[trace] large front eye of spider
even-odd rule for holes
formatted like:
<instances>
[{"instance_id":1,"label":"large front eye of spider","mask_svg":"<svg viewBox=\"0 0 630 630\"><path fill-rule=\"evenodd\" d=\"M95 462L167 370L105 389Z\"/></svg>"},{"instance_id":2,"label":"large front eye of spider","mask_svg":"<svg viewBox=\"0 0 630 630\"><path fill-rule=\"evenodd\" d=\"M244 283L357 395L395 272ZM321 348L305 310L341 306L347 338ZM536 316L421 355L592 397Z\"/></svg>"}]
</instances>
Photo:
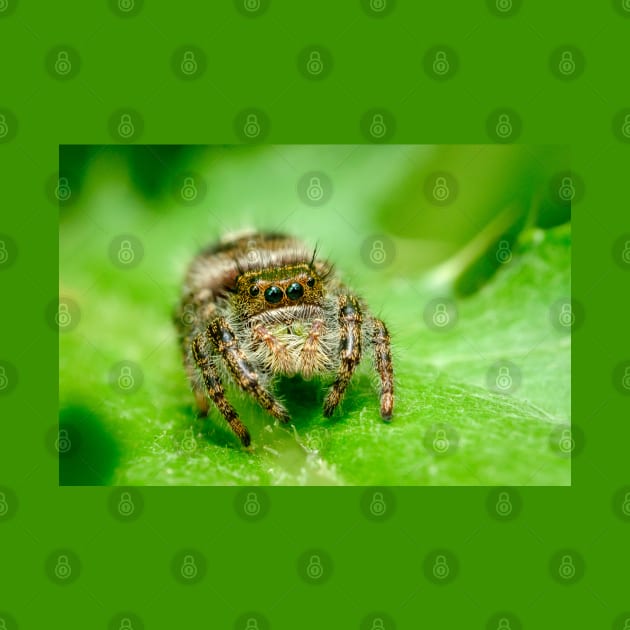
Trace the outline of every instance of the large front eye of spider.
<instances>
[{"instance_id":1,"label":"large front eye of spider","mask_svg":"<svg viewBox=\"0 0 630 630\"><path fill-rule=\"evenodd\" d=\"M286 293L290 300L296 300L303 296L304 290L303 286L297 282L293 282L287 289Z\"/></svg>"},{"instance_id":2,"label":"large front eye of spider","mask_svg":"<svg viewBox=\"0 0 630 630\"><path fill-rule=\"evenodd\" d=\"M281 288L276 286L270 286L265 290L264 295L266 301L272 304L275 304L281 301L283 296L283 292Z\"/></svg>"}]
</instances>

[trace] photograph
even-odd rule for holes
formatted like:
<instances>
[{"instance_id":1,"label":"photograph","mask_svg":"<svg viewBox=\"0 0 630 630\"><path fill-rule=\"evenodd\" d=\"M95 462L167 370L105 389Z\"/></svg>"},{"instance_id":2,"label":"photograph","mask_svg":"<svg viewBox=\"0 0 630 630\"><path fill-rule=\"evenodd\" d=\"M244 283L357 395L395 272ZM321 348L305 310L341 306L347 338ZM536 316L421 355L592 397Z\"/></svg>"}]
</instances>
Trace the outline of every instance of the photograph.
<instances>
[{"instance_id":1,"label":"photograph","mask_svg":"<svg viewBox=\"0 0 630 630\"><path fill-rule=\"evenodd\" d=\"M59 330L59 484L64 485L235 485L438 486L571 485L571 329L582 314L571 299L571 201L582 192L571 173L569 149L561 146L495 145L97 145L61 145L58 177L50 184L59 204L59 300L49 314ZM256 117L243 120L245 134L255 132Z\"/></svg>"}]
</instances>

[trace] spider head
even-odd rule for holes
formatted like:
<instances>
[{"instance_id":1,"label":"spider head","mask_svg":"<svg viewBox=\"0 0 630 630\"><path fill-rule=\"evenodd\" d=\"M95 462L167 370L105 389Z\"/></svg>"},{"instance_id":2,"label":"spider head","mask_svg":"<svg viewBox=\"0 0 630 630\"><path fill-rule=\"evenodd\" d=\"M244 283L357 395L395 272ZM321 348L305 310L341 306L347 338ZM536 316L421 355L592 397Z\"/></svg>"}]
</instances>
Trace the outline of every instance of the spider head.
<instances>
[{"instance_id":1,"label":"spider head","mask_svg":"<svg viewBox=\"0 0 630 630\"><path fill-rule=\"evenodd\" d=\"M249 271L241 275L237 280L236 292L242 309L250 316L272 309L296 305L309 304L320 305L323 297L323 289L322 280L309 264L295 264L268 269Z\"/></svg>"}]
</instances>

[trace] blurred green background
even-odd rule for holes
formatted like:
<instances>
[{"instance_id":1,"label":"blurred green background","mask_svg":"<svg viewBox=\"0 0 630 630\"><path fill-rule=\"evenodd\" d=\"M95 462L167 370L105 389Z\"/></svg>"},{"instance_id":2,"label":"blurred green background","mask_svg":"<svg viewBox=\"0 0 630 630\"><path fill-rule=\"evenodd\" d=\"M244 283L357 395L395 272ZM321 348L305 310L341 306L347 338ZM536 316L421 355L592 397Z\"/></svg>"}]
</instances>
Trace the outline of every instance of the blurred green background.
<instances>
[{"instance_id":1,"label":"blurred green background","mask_svg":"<svg viewBox=\"0 0 630 630\"><path fill-rule=\"evenodd\" d=\"M185 147L171 146L61 146L60 170L48 188L60 207L60 307L49 315L60 330L60 483L138 485L190 484L473 485L570 485L570 449L565 448L570 420L570 331L582 315L570 301L571 202L582 194L580 181L570 171L568 151L561 147L503 146L310 145ZM199 249L229 231L248 227L286 232L303 238L336 264L337 271L391 328L398 391L394 421L388 425L379 420L377 392L367 359L355 377L339 413L331 421L322 418L323 384L287 378L278 385L295 422L282 428L247 399L232 390L233 401L252 434L253 452L244 451L216 412L197 420L171 318L187 265Z\"/></svg>"}]
</instances>

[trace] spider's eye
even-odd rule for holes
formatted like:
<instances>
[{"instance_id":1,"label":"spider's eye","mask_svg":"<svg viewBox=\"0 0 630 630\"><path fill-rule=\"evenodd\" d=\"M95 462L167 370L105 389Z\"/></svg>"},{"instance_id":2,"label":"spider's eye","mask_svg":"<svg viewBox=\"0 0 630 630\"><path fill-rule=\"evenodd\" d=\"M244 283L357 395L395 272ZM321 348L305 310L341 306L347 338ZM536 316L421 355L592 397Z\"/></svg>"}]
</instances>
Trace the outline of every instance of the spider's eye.
<instances>
[{"instance_id":1,"label":"spider's eye","mask_svg":"<svg viewBox=\"0 0 630 630\"><path fill-rule=\"evenodd\" d=\"M297 282L294 282L288 287L286 292L288 297L292 300L296 300L303 296L304 290L301 284Z\"/></svg>"},{"instance_id":2,"label":"spider's eye","mask_svg":"<svg viewBox=\"0 0 630 630\"><path fill-rule=\"evenodd\" d=\"M283 296L283 292L282 289L276 286L270 286L265 290L264 295L266 301L273 304L277 303L281 301Z\"/></svg>"},{"instance_id":3,"label":"spider's eye","mask_svg":"<svg viewBox=\"0 0 630 630\"><path fill-rule=\"evenodd\" d=\"M255 285L252 285L249 289L249 294L254 297L258 295L260 291L259 287Z\"/></svg>"},{"instance_id":4,"label":"spider's eye","mask_svg":"<svg viewBox=\"0 0 630 630\"><path fill-rule=\"evenodd\" d=\"M309 277L306 283L308 287L312 288L315 284L315 279L311 277Z\"/></svg>"}]
</instances>

